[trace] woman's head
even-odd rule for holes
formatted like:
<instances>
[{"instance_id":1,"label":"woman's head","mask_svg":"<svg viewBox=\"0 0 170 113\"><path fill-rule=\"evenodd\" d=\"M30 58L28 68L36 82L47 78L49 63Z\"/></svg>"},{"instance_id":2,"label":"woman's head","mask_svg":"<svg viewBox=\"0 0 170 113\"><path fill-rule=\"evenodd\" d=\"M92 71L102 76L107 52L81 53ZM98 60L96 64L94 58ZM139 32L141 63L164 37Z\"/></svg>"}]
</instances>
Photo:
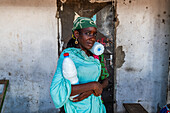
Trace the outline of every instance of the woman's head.
<instances>
[{"instance_id":1,"label":"woman's head","mask_svg":"<svg viewBox=\"0 0 170 113\"><path fill-rule=\"evenodd\" d=\"M97 27L93 20L89 18L85 17L79 17L74 21L72 30L74 38L73 36L74 39L75 37L75 41L78 40L78 44L80 48L84 50L88 50L91 49L96 40L97 31Z\"/></svg>"}]
</instances>

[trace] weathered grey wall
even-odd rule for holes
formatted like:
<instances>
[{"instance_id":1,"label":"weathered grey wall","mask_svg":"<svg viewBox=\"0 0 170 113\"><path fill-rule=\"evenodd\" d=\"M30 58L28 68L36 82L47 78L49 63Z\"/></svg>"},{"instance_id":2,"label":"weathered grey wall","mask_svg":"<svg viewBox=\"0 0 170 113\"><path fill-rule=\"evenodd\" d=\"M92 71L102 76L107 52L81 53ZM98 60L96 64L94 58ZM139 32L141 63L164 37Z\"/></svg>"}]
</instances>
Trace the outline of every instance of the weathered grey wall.
<instances>
[{"instance_id":1,"label":"weathered grey wall","mask_svg":"<svg viewBox=\"0 0 170 113\"><path fill-rule=\"evenodd\" d=\"M167 100L167 104L170 104L170 48L169 50L169 69L168 82L168 89Z\"/></svg>"},{"instance_id":2,"label":"weathered grey wall","mask_svg":"<svg viewBox=\"0 0 170 113\"><path fill-rule=\"evenodd\" d=\"M0 3L0 78L9 79L10 84L9 85L3 108L3 113L30 113L39 112L43 113L51 112L49 113L57 112L50 97L49 89L56 65L57 55L57 33L55 15L56 11L55 0L1 0ZM151 113L155 113L158 103L161 108L166 102L166 92L168 72L168 63L170 30L169 26L170 22L170 12L168 8L170 1L166 0L118 0L117 8L118 18L120 22L119 26L117 27L116 38L116 60L116 89L116 112L123 112L124 110L122 103L127 102L139 102Z\"/></svg>"},{"instance_id":3,"label":"weathered grey wall","mask_svg":"<svg viewBox=\"0 0 170 113\"><path fill-rule=\"evenodd\" d=\"M168 60L170 41L170 12L169 8L170 0L118 0L117 8L118 18L120 22L117 28L116 37L116 47L121 48L119 53L125 53L115 57L118 58L124 56L122 63L116 70L116 111L122 113L124 110L122 103L135 102L135 103L139 102L151 113L155 113L157 109L157 104L161 107L166 104L167 85L168 71Z\"/></svg>"},{"instance_id":4,"label":"weathered grey wall","mask_svg":"<svg viewBox=\"0 0 170 113\"><path fill-rule=\"evenodd\" d=\"M54 113L58 111L55 109L51 99L49 90L54 71L55 71L57 56L56 34L57 34L55 17L56 11L56 5L55 0L1 0L0 3L0 79L9 79L9 85L3 108L3 113L32 113L36 112L43 113Z\"/></svg>"}]
</instances>

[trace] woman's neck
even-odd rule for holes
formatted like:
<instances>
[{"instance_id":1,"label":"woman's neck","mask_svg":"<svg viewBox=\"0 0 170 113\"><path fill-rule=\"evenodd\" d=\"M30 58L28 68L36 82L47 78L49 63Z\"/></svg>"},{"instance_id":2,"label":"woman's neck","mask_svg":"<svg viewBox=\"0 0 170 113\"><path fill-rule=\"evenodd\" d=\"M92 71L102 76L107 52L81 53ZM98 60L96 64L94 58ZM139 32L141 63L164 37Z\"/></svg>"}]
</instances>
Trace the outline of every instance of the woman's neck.
<instances>
[{"instance_id":1,"label":"woman's neck","mask_svg":"<svg viewBox=\"0 0 170 113\"><path fill-rule=\"evenodd\" d=\"M89 50L86 49L81 46L80 46L76 48L79 48L85 52L88 57L91 56L92 56L92 55Z\"/></svg>"},{"instance_id":2,"label":"woman's neck","mask_svg":"<svg viewBox=\"0 0 170 113\"><path fill-rule=\"evenodd\" d=\"M90 52L88 51L90 50L83 50L89 58L89 56L91 56Z\"/></svg>"}]
</instances>

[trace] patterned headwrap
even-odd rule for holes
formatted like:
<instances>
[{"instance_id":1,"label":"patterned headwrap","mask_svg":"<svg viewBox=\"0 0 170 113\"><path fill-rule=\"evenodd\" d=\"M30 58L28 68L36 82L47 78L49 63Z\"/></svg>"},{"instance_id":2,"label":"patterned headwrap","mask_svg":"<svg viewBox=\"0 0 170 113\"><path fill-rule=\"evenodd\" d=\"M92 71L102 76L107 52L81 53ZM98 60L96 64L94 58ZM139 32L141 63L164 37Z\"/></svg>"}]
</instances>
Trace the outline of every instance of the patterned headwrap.
<instances>
[{"instance_id":1,"label":"patterned headwrap","mask_svg":"<svg viewBox=\"0 0 170 113\"><path fill-rule=\"evenodd\" d=\"M74 30L86 28L90 27L94 27L97 28L97 27L93 20L89 18L85 17L78 17L73 23L72 33L73 31L74 33Z\"/></svg>"}]
</instances>

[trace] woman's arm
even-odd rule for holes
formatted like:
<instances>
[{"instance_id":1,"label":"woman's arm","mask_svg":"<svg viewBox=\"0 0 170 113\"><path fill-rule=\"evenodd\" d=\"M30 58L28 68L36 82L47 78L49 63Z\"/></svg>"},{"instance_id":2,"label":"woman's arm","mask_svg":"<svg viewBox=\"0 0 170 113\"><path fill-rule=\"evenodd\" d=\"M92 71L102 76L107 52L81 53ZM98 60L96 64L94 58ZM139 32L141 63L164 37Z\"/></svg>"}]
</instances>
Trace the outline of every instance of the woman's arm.
<instances>
[{"instance_id":1,"label":"woman's arm","mask_svg":"<svg viewBox=\"0 0 170 113\"><path fill-rule=\"evenodd\" d=\"M73 97L73 102L77 102L85 99L86 98L87 98L92 94L94 94L94 91L92 90L88 90L90 91L87 91L83 93L79 94L79 96L78 96L74 98Z\"/></svg>"},{"instance_id":2,"label":"woman's arm","mask_svg":"<svg viewBox=\"0 0 170 113\"><path fill-rule=\"evenodd\" d=\"M74 96L74 95L83 93L91 90L94 91L95 95L97 96L101 95L101 94L103 90L103 86L98 82L90 82L88 83L76 85L72 85L71 88L71 95L69 96Z\"/></svg>"},{"instance_id":3,"label":"woman's arm","mask_svg":"<svg viewBox=\"0 0 170 113\"><path fill-rule=\"evenodd\" d=\"M101 86L102 84L103 89L107 87L108 85L108 78L105 78L105 79L101 81Z\"/></svg>"},{"instance_id":4,"label":"woman's arm","mask_svg":"<svg viewBox=\"0 0 170 113\"><path fill-rule=\"evenodd\" d=\"M78 97L76 97L73 99L73 102L77 102L83 100L91 95L91 94L94 94L95 96L100 96L95 94L93 90L91 90L81 93ZM108 84L108 79L107 78L103 80L102 79L101 86L102 86L102 89L106 88ZM100 95L101 95L101 94Z\"/></svg>"}]
</instances>

